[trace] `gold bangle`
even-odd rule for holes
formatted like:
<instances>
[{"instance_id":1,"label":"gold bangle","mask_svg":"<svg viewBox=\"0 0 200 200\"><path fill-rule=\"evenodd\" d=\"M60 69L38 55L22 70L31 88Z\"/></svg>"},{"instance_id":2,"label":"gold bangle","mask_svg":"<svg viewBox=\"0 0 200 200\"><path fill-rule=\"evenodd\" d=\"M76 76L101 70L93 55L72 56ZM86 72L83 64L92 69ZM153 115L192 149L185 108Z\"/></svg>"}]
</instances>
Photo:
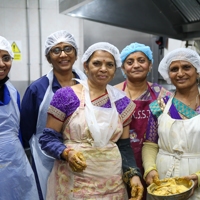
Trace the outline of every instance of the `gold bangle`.
<instances>
[{"instance_id":1,"label":"gold bangle","mask_svg":"<svg viewBox=\"0 0 200 200\"><path fill-rule=\"evenodd\" d=\"M64 153L66 157L66 161L68 156L69 151L76 151L73 149L68 149L68 150L64 152Z\"/></svg>"}]
</instances>

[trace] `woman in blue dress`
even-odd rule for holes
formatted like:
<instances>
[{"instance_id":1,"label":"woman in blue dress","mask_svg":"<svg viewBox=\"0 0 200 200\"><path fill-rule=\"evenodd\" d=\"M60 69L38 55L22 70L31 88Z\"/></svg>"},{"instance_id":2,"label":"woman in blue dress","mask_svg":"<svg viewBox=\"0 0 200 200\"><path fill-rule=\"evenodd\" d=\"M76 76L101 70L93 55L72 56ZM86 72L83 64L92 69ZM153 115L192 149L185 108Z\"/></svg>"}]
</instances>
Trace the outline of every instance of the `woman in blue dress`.
<instances>
[{"instance_id":1,"label":"woman in blue dress","mask_svg":"<svg viewBox=\"0 0 200 200\"><path fill-rule=\"evenodd\" d=\"M21 143L19 138L20 132L20 128L19 124L20 120L20 99L18 91L14 87L8 80L8 74L11 68L12 62L14 55L12 51L10 43L3 37L0 36L0 179L1 177L0 186L0 199L5 200L35 200L39 199L35 179L34 174L24 151Z\"/></svg>"},{"instance_id":2,"label":"woman in blue dress","mask_svg":"<svg viewBox=\"0 0 200 200\"><path fill-rule=\"evenodd\" d=\"M27 89L24 96L22 101L21 120L21 130L23 143L25 148L31 148L32 160L32 166L34 171L40 197L40 200L45 199L46 195L47 180L52 168L55 159L47 155L41 150L38 140L42 133L46 125L47 115L47 111L54 93L59 89L63 87L69 87L78 83L71 78L78 78L82 79L86 78L85 74L81 71L73 67L74 64L77 59L78 48L75 40L73 36L68 32L64 30L60 30L49 35L45 43L45 55L48 61L52 66L52 70L46 75L33 82Z\"/></svg>"}]
</instances>

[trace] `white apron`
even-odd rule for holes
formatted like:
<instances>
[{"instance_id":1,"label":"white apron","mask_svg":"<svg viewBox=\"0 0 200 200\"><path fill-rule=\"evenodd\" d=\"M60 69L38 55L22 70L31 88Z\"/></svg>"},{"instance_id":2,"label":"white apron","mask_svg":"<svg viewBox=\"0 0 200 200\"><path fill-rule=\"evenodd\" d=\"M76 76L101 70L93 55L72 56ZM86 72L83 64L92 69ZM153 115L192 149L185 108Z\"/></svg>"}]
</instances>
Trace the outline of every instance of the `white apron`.
<instances>
[{"instance_id":1,"label":"white apron","mask_svg":"<svg viewBox=\"0 0 200 200\"><path fill-rule=\"evenodd\" d=\"M108 85L107 84L106 89L108 93L111 104L111 108L106 108L94 106L92 105L89 92L89 87L87 81L87 79L83 81L84 80L74 79L80 82L85 88L85 105L86 103L85 110L85 115L88 126L94 140L93 146L98 147L103 147L107 145L117 126L118 120L118 113L114 102L126 96L126 93L112 86Z\"/></svg>"},{"instance_id":2,"label":"white apron","mask_svg":"<svg viewBox=\"0 0 200 200\"><path fill-rule=\"evenodd\" d=\"M39 108L37 123L36 130L36 134L33 134L29 142L32 154L35 164L42 193L44 200L46 197L47 185L47 181L50 173L53 167L53 166L55 159L52 157L46 154L41 148L41 146L38 141L43 132L44 128L46 127L47 117L47 111L51 101L54 94L53 89L52 91L53 76L54 78L53 70L51 70L47 75L48 80L49 78L49 85ZM81 71L77 69L72 69L72 71L77 73L81 80L86 78L85 74Z\"/></svg>"},{"instance_id":3,"label":"white apron","mask_svg":"<svg viewBox=\"0 0 200 200\"><path fill-rule=\"evenodd\" d=\"M158 117L158 131L159 139L158 141L159 151L157 155L156 163L157 171L158 169L160 179L171 177L176 177L176 176L180 177L190 175L200 170L200 125L199 127L200 121L200 115L194 117L190 119L183 120L177 119L173 119L167 114L171 106L174 95L172 95L167 104L165 108L163 113ZM189 200L195 200L200 199L200 188L195 190L194 195Z\"/></svg>"},{"instance_id":4,"label":"white apron","mask_svg":"<svg viewBox=\"0 0 200 200\"><path fill-rule=\"evenodd\" d=\"M28 160L20 141L18 137L19 131L20 114L19 109L17 103L17 91L8 80L6 84L8 88L11 98L10 102L6 105L0 107L0 180L1 178L0 185L0 200L38 200L39 198L36 184L34 174Z\"/></svg>"},{"instance_id":5,"label":"white apron","mask_svg":"<svg viewBox=\"0 0 200 200\"><path fill-rule=\"evenodd\" d=\"M117 112L118 119L116 129L108 143L103 147L98 147L94 146L93 133L90 132L85 116L85 110L86 106L84 106L85 100L85 90L83 87L80 105L72 115L68 123L63 128L63 136L64 140L63 143L69 148L82 152L86 160L87 166L85 170L81 173L73 172L69 166L69 162L56 159L53 169L48 180L48 188L46 200L128 200L127 192L122 177L122 158L116 142L121 136L123 131L123 124L120 116ZM95 110L95 115L101 116L103 112ZM110 113L109 108L108 110L108 116Z\"/></svg>"}]
</instances>

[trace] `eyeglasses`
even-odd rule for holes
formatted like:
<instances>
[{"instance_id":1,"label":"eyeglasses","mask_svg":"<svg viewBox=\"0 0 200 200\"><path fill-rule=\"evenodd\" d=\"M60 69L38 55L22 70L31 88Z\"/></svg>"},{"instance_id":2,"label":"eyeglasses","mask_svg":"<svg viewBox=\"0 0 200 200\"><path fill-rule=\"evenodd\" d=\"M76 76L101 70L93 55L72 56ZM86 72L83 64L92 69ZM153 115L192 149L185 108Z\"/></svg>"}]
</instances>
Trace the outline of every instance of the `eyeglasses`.
<instances>
[{"instance_id":1,"label":"eyeglasses","mask_svg":"<svg viewBox=\"0 0 200 200\"><path fill-rule=\"evenodd\" d=\"M50 50L54 56L60 56L62 51L65 51L63 52L67 55L72 54L74 48L71 46L65 46L64 49L58 48L60 47L55 47L55 48Z\"/></svg>"},{"instance_id":2,"label":"eyeglasses","mask_svg":"<svg viewBox=\"0 0 200 200\"><path fill-rule=\"evenodd\" d=\"M0 57L0 60L2 60L2 62L5 62L3 63L8 62L11 60L11 56L7 55L5 57L4 55L1 59Z\"/></svg>"}]
</instances>

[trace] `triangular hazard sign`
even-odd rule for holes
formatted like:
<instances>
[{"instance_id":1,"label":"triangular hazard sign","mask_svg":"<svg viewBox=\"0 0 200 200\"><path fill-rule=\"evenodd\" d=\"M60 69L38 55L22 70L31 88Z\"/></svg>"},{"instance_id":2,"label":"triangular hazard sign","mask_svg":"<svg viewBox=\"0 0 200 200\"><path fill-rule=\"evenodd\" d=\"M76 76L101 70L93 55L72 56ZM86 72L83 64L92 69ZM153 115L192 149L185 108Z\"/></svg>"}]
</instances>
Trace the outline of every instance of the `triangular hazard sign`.
<instances>
[{"instance_id":1,"label":"triangular hazard sign","mask_svg":"<svg viewBox=\"0 0 200 200\"><path fill-rule=\"evenodd\" d=\"M12 51L15 53L20 53L20 51L18 47L14 41L11 46L12 47Z\"/></svg>"}]
</instances>

